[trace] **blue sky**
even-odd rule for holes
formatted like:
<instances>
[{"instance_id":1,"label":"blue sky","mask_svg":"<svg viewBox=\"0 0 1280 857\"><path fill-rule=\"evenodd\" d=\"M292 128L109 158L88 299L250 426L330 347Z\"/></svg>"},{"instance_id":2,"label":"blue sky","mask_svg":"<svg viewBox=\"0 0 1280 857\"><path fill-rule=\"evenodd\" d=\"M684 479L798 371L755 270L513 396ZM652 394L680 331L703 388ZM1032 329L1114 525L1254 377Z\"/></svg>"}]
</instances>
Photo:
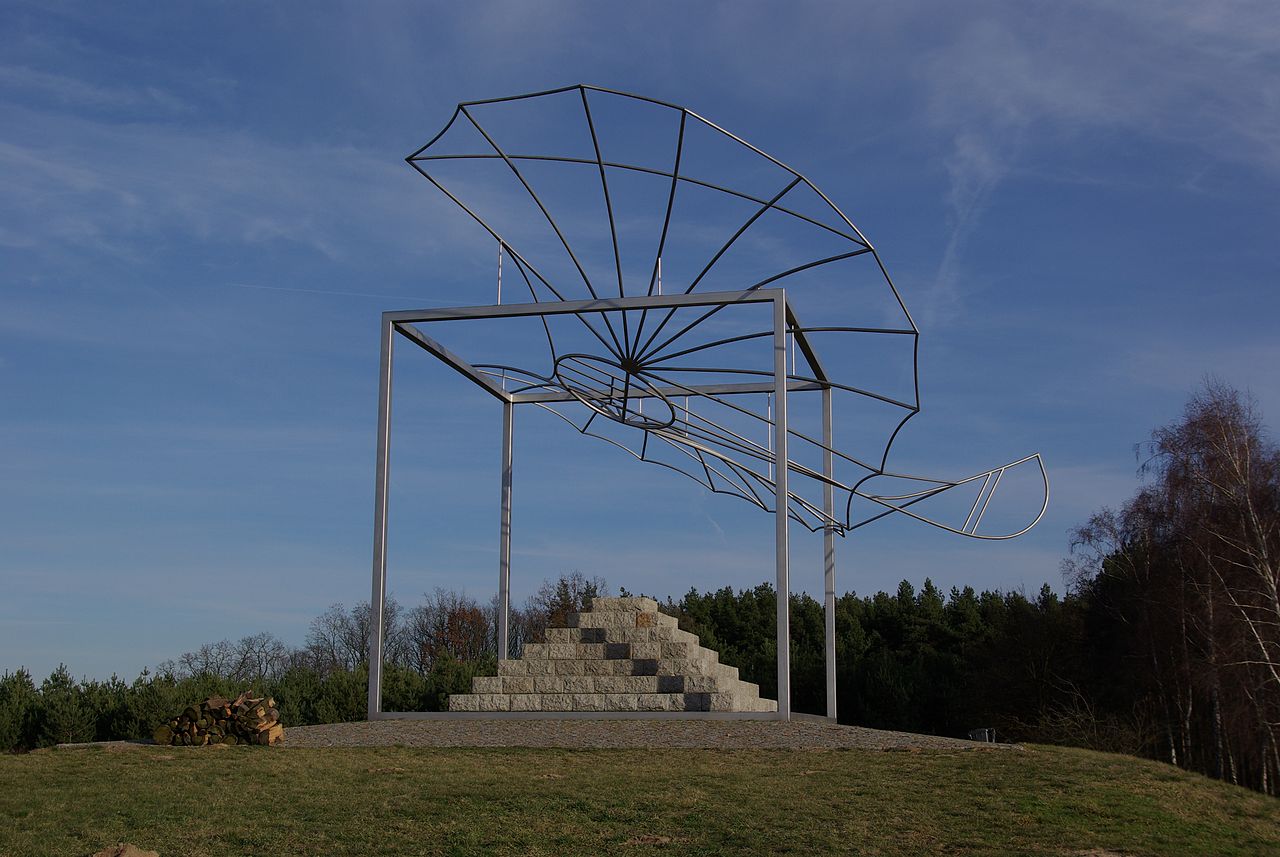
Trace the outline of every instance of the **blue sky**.
<instances>
[{"instance_id":1,"label":"blue sky","mask_svg":"<svg viewBox=\"0 0 1280 857\"><path fill-rule=\"evenodd\" d=\"M891 463L931 473L962 476L1038 449L1050 470L1054 501L1039 528L1016 542L977 543L904 522L885 522L839 544L840 588L868 593L908 580L1004 589L1058 585L1071 527L1136 488L1134 445L1172 418L1206 372L1252 390L1273 422L1280 410L1276 229L1280 223L1280 16L1273 3L885 4L428 4L124 6L6 3L0 10L0 652L0 670L25 665L41 676L63 661L79 675L127 675L204 642L268 629L295 643L328 604L368 598L379 312L486 300L495 280L490 239L401 160L439 130L457 102L584 82L682 103L808 175L874 242L920 326L923 412L900 438ZM570 568L658 596L772 578L771 518L583 439L550 418L520 417L515 493L515 596ZM498 426L495 407L424 355L399 367L389 586L406 603L440 585L487 599L495 589ZM819 538L795 535L794 587L820 590Z\"/></svg>"}]
</instances>

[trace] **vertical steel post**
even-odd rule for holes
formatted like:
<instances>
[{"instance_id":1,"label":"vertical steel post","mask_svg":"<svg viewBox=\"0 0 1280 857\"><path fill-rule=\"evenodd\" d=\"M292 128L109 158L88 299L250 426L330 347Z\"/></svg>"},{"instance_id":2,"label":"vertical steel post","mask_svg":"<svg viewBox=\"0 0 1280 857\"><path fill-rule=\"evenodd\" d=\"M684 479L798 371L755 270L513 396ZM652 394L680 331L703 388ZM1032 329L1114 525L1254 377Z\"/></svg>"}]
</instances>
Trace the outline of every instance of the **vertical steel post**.
<instances>
[{"instance_id":1,"label":"vertical steel post","mask_svg":"<svg viewBox=\"0 0 1280 857\"><path fill-rule=\"evenodd\" d=\"M390 431L391 425L392 366L394 324L384 316L382 323L379 378L378 421L374 523L374 533L368 674L368 719L373 720L381 716L381 678L384 643L383 639L386 584L386 555Z\"/></svg>"},{"instance_id":2,"label":"vertical steel post","mask_svg":"<svg viewBox=\"0 0 1280 857\"><path fill-rule=\"evenodd\" d=\"M774 428L776 604L778 705L778 719L789 720L791 715L789 636L789 596L788 481L787 364L786 313L785 291L773 300L774 395L775 403L773 410Z\"/></svg>"},{"instance_id":3,"label":"vertical steel post","mask_svg":"<svg viewBox=\"0 0 1280 857\"><path fill-rule=\"evenodd\" d=\"M830 522L834 517L834 488L832 387L827 386L822 391L823 443L824 447L823 460L825 482L824 487L824 515L829 519L824 528L824 602L825 624L826 716L833 721L837 718L835 605L836 601L835 566L835 536L834 525Z\"/></svg>"},{"instance_id":4,"label":"vertical steel post","mask_svg":"<svg viewBox=\"0 0 1280 857\"><path fill-rule=\"evenodd\" d=\"M514 403L508 399L503 406L503 429L501 475L501 502L499 548L499 597L497 651L499 660L510 658L509 637L511 515L512 507L513 424Z\"/></svg>"}]
</instances>

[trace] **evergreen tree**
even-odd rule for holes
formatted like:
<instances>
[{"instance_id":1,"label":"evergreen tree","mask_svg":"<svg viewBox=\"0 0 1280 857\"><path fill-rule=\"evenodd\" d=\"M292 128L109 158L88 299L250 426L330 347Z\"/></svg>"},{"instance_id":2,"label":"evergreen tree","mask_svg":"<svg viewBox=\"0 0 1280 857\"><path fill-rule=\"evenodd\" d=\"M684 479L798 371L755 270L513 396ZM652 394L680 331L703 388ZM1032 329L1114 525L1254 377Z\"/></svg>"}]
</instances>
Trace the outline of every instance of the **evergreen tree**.
<instances>
[{"instance_id":1,"label":"evergreen tree","mask_svg":"<svg viewBox=\"0 0 1280 857\"><path fill-rule=\"evenodd\" d=\"M62 743L80 743L94 740L96 736L96 725L93 711L84 702L82 689L74 680L65 665L60 665L41 685L41 714L40 743L46 745Z\"/></svg>"}]
</instances>

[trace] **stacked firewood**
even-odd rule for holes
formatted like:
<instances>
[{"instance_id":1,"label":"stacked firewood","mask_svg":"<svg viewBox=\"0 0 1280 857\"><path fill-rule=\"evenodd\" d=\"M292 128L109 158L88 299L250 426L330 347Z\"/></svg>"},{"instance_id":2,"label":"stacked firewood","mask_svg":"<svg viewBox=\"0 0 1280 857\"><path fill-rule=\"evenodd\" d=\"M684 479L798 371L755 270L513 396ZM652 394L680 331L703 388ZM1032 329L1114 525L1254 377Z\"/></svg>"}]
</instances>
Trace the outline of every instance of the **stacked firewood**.
<instances>
[{"instance_id":1,"label":"stacked firewood","mask_svg":"<svg viewBox=\"0 0 1280 857\"><path fill-rule=\"evenodd\" d=\"M215 696L188 708L156 729L153 736L156 744L200 746L212 744L246 744L271 745L283 742L283 727L279 720L279 713L272 698L253 697L246 691L233 700Z\"/></svg>"}]
</instances>

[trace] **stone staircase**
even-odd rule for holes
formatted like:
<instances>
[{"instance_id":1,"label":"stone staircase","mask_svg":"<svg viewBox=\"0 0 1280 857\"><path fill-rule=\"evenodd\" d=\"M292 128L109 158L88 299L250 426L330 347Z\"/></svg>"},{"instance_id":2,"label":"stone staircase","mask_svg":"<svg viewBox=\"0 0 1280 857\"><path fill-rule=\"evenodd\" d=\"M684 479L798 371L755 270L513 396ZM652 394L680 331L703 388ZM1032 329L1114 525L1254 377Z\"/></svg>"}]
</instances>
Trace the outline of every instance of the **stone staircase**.
<instances>
[{"instance_id":1,"label":"stone staircase","mask_svg":"<svg viewBox=\"0 0 1280 857\"><path fill-rule=\"evenodd\" d=\"M547 629L547 642L525 644L522 658L498 661L499 675L473 678L472 693L450 695L448 709L452 712L776 712L776 701L760 698L758 685L740 680L737 668L719 663L718 653L701 646L696 635L678 629L676 618L660 613L656 601L643 597L596 597L589 611L568 615L568 627Z\"/></svg>"}]
</instances>

